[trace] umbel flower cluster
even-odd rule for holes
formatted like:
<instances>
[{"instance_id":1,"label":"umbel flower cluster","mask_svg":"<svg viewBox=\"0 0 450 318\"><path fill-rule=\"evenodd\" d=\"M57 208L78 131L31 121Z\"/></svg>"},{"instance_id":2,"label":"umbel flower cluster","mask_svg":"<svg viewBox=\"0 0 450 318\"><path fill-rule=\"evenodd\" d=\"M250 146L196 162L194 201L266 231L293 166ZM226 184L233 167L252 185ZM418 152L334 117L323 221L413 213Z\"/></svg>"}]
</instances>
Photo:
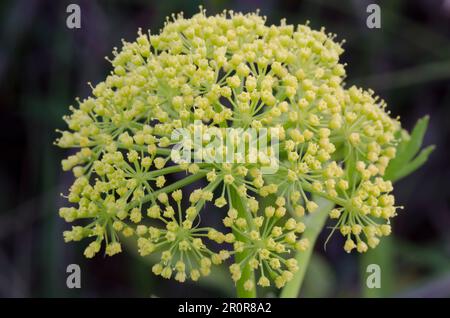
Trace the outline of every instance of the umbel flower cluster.
<instances>
[{"instance_id":1,"label":"umbel flower cluster","mask_svg":"<svg viewBox=\"0 0 450 318\"><path fill-rule=\"evenodd\" d=\"M354 87L344 87L345 67L339 61L343 45L334 41L334 35L312 29L307 25L289 26L283 19L279 26L266 24L266 18L257 13L243 14L230 11L210 17L202 11L188 19L181 14L168 19L160 33L147 35L139 31L135 42L124 42L120 50L114 49L111 62L113 69L106 79L92 88L92 96L78 102L65 119L69 127L56 142L59 147L77 149L62 162L63 171L73 171L75 180L67 195L69 206L60 209L59 214L68 222L77 222L64 236L65 241L89 241L84 253L88 259L99 253L111 256L122 251L124 241L134 243L141 256L157 255L159 261L151 268L154 274L182 282L208 275L215 265L227 263L233 281L240 281L245 266L257 275L256 285L283 287L298 269L294 254L312 248L302 234L305 229L304 216L318 209L317 198L322 197L336 203L329 217L335 220L333 229L344 235L344 250L364 252L377 246L380 238L392 232L389 223L396 211L391 182L383 179L384 170L396 153L394 134L401 128L399 122L389 116L385 103L369 91ZM263 167L269 163L263 156L256 162L175 162L170 154L175 143L170 134L181 127L191 131L198 120L204 128L278 128L277 173L265 173ZM208 228L208 218L216 219L220 214L224 224ZM243 284L248 291L257 288L251 279Z\"/></svg>"}]
</instances>

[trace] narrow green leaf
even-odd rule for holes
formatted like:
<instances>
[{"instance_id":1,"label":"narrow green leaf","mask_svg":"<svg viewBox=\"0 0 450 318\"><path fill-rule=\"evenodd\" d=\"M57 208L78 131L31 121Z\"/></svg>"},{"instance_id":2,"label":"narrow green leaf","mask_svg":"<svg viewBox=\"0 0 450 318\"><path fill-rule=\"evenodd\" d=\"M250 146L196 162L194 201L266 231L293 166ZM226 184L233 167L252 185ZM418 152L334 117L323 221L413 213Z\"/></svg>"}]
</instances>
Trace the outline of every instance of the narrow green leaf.
<instances>
[{"instance_id":1,"label":"narrow green leaf","mask_svg":"<svg viewBox=\"0 0 450 318\"><path fill-rule=\"evenodd\" d=\"M410 137L409 133L405 130L401 130L397 135L396 138L400 140L399 144L397 146L397 151L395 158L390 161L388 166L385 172L385 177L390 180L391 180L391 176L394 176L395 174L401 167L406 161L404 158L404 152L406 148L411 137Z\"/></svg>"},{"instance_id":2,"label":"narrow green leaf","mask_svg":"<svg viewBox=\"0 0 450 318\"><path fill-rule=\"evenodd\" d=\"M426 149L426 152L423 152L417 155L422 145L424 136L429 123L429 117L428 115L418 120L410 136L404 129L398 137L400 141L397 147L397 152L396 156L389 164L384 175L387 180L396 181L406 176L414 171L426 162L427 158L434 148Z\"/></svg>"},{"instance_id":3,"label":"narrow green leaf","mask_svg":"<svg viewBox=\"0 0 450 318\"><path fill-rule=\"evenodd\" d=\"M419 151L423 142L423 138L425 134L428 124L429 120L429 116L427 115L420 119L419 119L412 132L411 137L409 141L407 146L402 155L404 161L407 162L411 161L416 155Z\"/></svg>"},{"instance_id":4,"label":"narrow green leaf","mask_svg":"<svg viewBox=\"0 0 450 318\"><path fill-rule=\"evenodd\" d=\"M395 174L395 178L390 181L395 181L404 177L412 173L420 167L427 161L429 156L435 148L434 144L430 146L426 147L416 158L405 166Z\"/></svg>"}]
</instances>

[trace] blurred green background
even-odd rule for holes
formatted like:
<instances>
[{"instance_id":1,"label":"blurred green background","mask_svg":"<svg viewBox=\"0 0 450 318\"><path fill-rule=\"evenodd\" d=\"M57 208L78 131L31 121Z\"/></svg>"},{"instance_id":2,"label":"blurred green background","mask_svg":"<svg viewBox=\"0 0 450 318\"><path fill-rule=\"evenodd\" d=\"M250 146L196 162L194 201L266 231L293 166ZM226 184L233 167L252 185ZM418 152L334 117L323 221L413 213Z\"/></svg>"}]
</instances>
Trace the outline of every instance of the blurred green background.
<instances>
[{"instance_id":1,"label":"blurred green background","mask_svg":"<svg viewBox=\"0 0 450 318\"><path fill-rule=\"evenodd\" d=\"M304 23L309 19L313 28L325 26L327 30L338 35L337 40L346 39L342 59L347 63L348 83L372 88L386 101L393 115L400 115L405 128L411 129L418 118L429 113L432 119L424 143L438 145L426 166L396 185L397 202L406 207L393 222L394 234L382 243L378 249L363 256L346 254L342 248L342 241L336 234L324 250L323 246L328 230L319 238L301 295L305 297L450 297L450 173L448 151L450 140L450 0L335 1L287 0L190 1L182 0L147 1L141 0L107 1L1 0L0 5L0 137L2 149L0 172L0 297L103 297L110 296L133 297L156 297L234 296L233 287L226 270L216 270L214 275L198 284L186 283L182 285L157 278L150 273L152 261L133 254L132 249L112 258L97 257L87 261L82 255L84 243L64 244L61 232L69 227L56 213L63 201L59 194L66 191L72 182L72 175L60 171L60 160L69 153L52 146L56 128L65 128L62 118L77 96L86 97L89 93L88 81L96 83L105 77L111 68L103 56L111 56L112 47L121 45L120 39L133 40L139 27L156 31L162 27L166 16L183 10L187 17L197 12L201 3L210 15L226 9L248 12L259 8L271 24L285 17L290 24ZM381 289L366 289L366 264L378 263L382 270ZM80 264L82 273L82 289L66 288L66 266L72 263ZM382 29L366 28L366 5L376 2L381 6ZM67 29L66 24L66 7L70 2L81 6L81 29ZM276 296L270 290L266 296Z\"/></svg>"}]
</instances>

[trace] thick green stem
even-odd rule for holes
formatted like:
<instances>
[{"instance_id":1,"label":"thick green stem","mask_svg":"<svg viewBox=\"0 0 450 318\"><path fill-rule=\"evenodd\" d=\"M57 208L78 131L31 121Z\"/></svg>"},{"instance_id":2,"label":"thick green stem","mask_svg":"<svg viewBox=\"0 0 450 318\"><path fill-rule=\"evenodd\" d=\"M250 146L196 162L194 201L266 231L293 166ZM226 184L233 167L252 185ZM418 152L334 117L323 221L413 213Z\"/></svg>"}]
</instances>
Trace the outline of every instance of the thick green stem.
<instances>
[{"instance_id":1,"label":"thick green stem","mask_svg":"<svg viewBox=\"0 0 450 318\"><path fill-rule=\"evenodd\" d=\"M322 230L330 210L334 207L334 203L322 198L319 198L315 201L318 203L319 207L316 212L306 217L305 222L306 228L302 238L308 239L310 243L310 247L304 252L297 252L296 257L295 257L298 263L299 269L294 275L293 279L286 284L280 295L281 298L293 298L297 297L300 291L309 262L312 254L317 237Z\"/></svg>"},{"instance_id":2,"label":"thick green stem","mask_svg":"<svg viewBox=\"0 0 450 318\"><path fill-rule=\"evenodd\" d=\"M394 243L391 237L385 237L375 249L370 249L365 253L359 255L360 265L360 272L361 292L363 297L377 298L388 297L392 295L394 277L393 266L394 268L393 251ZM373 264L378 265L382 269L380 279L382 283L378 288L370 288L367 284L367 279L372 276L369 265Z\"/></svg>"},{"instance_id":3,"label":"thick green stem","mask_svg":"<svg viewBox=\"0 0 450 318\"><path fill-rule=\"evenodd\" d=\"M256 286L255 281L254 272L249 265L247 261L245 266L241 267L241 277L236 283L236 289L237 297L242 298L256 298ZM230 187L231 196L232 202L233 207L238 211L238 216L246 219L249 226L253 225L252 219L251 212L246 209L239 194L232 188ZM247 258L249 251L245 250L242 252L235 254L235 262L239 263ZM244 289L244 284L249 280L253 282L253 287L251 291ZM242 240L246 240L237 232L233 234L237 237L235 238Z\"/></svg>"}]
</instances>

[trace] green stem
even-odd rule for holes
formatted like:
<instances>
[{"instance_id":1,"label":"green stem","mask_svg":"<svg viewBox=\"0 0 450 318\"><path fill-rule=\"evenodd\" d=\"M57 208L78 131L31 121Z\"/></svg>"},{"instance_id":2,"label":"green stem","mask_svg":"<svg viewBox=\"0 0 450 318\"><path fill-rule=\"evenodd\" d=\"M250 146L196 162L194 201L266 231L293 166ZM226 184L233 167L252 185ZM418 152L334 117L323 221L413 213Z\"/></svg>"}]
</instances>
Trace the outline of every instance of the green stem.
<instances>
[{"instance_id":1,"label":"green stem","mask_svg":"<svg viewBox=\"0 0 450 318\"><path fill-rule=\"evenodd\" d=\"M248 261L241 269L241 277L236 283L236 289L237 297L242 298L256 298L256 288L254 272L250 267ZM246 209L237 191L230 187L230 191L232 203L232 205L238 212L238 216L246 219L249 226L253 223L248 221L251 220L251 212ZM239 263L245 259L248 255L249 251L244 250L243 252L237 253L235 255L235 262ZM250 291L246 290L243 285L249 280L253 281L254 288ZM242 240L246 240L238 233L234 231L235 238Z\"/></svg>"},{"instance_id":2,"label":"green stem","mask_svg":"<svg viewBox=\"0 0 450 318\"><path fill-rule=\"evenodd\" d=\"M394 242L392 241L392 237L385 237L375 249L370 249L365 253L359 255L360 265L360 277L362 296L368 298L376 298L391 297L393 288L392 282L395 281L393 276L395 276L393 272L394 263L393 259L394 257L393 252ZM367 271L370 264L375 264L382 268L380 280L381 281L380 288L369 288L367 285L367 279L371 273Z\"/></svg>"},{"instance_id":3,"label":"green stem","mask_svg":"<svg viewBox=\"0 0 450 318\"><path fill-rule=\"evenodd\" d=\"M174 165L176 166L172 166L166 167L161 169L148 172L142 174L142 177L147 178L147 179L157 177L159 176L177 172L183 171L183 170L180 165Z\"/></svg>"},{"instance_id":4,"label":"green stem","mask_svg":"<svg viewBox=\"0 0 450 318\"><path fill-rule=\"evenodd\" d=\"M141 201L136 201L130 204L129 207L130 209L147 202L151 200L152 198L156 197L161 193L168 193L183 187L196 181L204 177L207 174L202 172L203 173L198 173L184 178L152 193L150 193L144 196Z\"/></svg>"},{"instance_id":5,"label":"green stem","mask_svg":"<svg viewBox=\"0 0 450 318\"><path fill-rule=\"evenodd\" d=\"M170 156L171 154L172 149L170 148L163 148L157 147L156 152L156 154L164 156ZM132 149L139 151L143 151L146 153L148 153L148 147L144 145L133 144L131 147ZM122 143L118 142L117 145L118 148L123 149L129 149L130 147L126 146Z\"/></svg>"},{"instance_id":6,"label":"green stem","mask_svg":"<svg viewBox=\"0 0 450 318\"><path fill-rule=\"evenodd\" d=\"M308 239L310 243L310 247L304 252L297 252L296 257L295 257L298 263L299 269L294 275L293 279L287 283L281 292L280 297L283 298L296 298L300 291L309 262L310 261L313 249L318 236L322 230L324 226L330 210L334 207L334 203L322 198L315 199L319 206L316 212L306 217L305 222L306 228L302 238Z\"/></svg>"}]
</instances>

